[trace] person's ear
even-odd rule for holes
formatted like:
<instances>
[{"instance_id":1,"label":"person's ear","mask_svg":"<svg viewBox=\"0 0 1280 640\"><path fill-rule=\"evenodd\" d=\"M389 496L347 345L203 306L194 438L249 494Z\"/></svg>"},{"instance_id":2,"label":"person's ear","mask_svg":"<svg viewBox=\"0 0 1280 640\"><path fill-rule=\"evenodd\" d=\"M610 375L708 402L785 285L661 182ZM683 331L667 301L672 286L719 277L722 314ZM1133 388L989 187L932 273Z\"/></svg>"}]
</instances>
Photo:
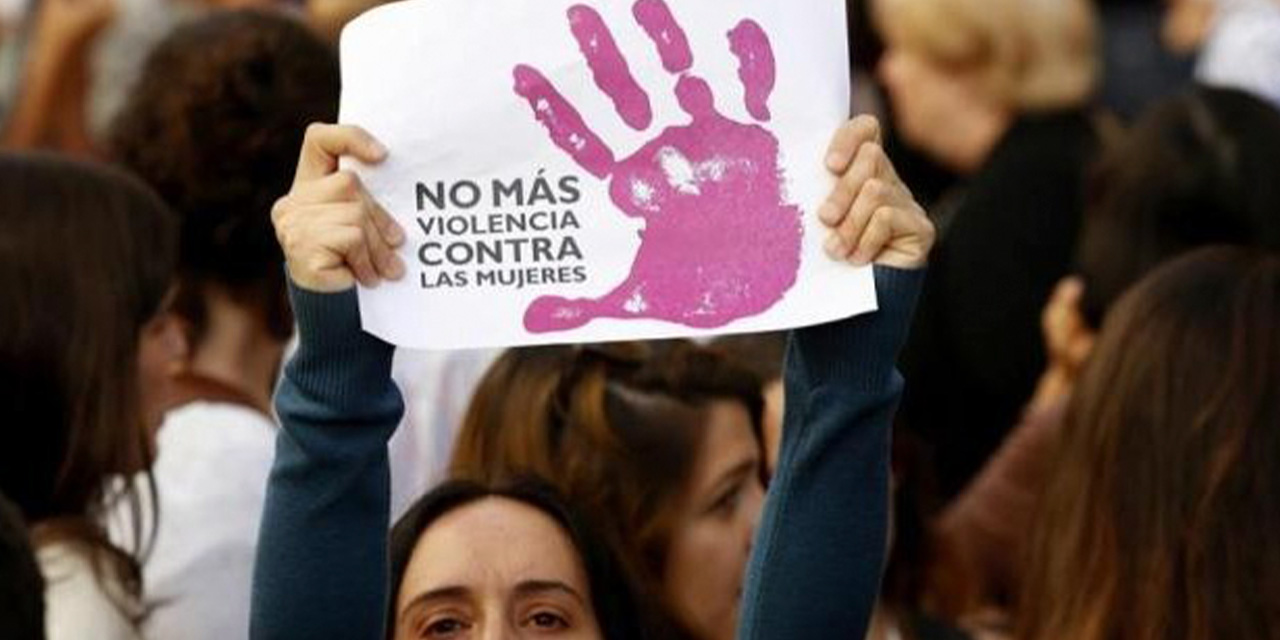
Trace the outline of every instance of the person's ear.
<instances>
[{"instance_id":1,"label":"person's ear","mask_svg":"<svg viewBox=\"0 0 1280 640\"><path fill-rule=\"evenodd\" d=\"M1042 328L1050 367L1059 367L1073 373L1082 367L1090 355L1097 335L1085 319L1081 306L1084 289L1083 281L1077 277L1066 277L1058 283L1042 314Z\"/></svg>"},{"instance_id":2,"label":"person's ear","mask_svg":"<svg viewBox=\"0 0 1280 640\"><path fill-rule=\"evenodd\" d=\"M187 330L187 323L176 314L166 310L156 314L141 329L138 348L138 366L140 401L146 426L154 433L160 426L172 400L174 378L188 370L191 353Z\"/></svg>"},{"instance_id":3,"label":"person's ear","mask_svg":"<svg viewBox=\"0 0 1280 640\"><path fill-rule=\"evenodd\" d=\"M1083 282L1077 277L1068 277L1059 282L1042 313L1042 328L1047 358L1046 367L1039 380L1034 394L1027 408L1032 411L1046 410L1059 405L1070 395L1079 371L1088 358L1095 340L1095 334L1086 321L1081 309L1081 302L1084 290Z\"/></svg>"},{"instance_id":4,"label":"person's ear","mask_svg":"<svg viewBox=\"0 0 1280 640\"><path fill-rule=\"evenodd\" d=\"M189 337L189 323L174 312L165 311L158 314L150 320L144 328L142 336L142 357L149 360L146 364L154 370L169 375L174 375L187 371L192 353L191 343Z\"/></svg>"}]
</instances>

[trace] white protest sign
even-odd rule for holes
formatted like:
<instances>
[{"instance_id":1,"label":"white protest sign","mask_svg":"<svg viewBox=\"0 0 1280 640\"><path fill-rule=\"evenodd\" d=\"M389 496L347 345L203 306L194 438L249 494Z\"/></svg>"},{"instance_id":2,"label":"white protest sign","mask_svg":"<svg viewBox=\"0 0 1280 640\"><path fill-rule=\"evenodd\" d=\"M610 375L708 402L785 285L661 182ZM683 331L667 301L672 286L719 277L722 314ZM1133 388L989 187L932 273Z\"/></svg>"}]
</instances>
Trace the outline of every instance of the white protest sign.
<instances>
[{"instance_id":1,"label":"white protest sign","mask_svg":"<svg viewBox=\"0 0 1280 640\"><path fill-rule=\"evenodd\" d=\"M441 349L660 338L774 330L830 321L876 308L871 270L833 262L821 250L826 234L813 213L835 183L822 162L832 134L847 118L849 89L843 0L409 0L375 9L348 26L342 38L342 122L362 126L389 147L390 157L378 167L354 166L373 197L404 226L409 239L401 251L409 274L401 281L359 291L365 329L399 346Z\"/></svg>"}]
</instances>

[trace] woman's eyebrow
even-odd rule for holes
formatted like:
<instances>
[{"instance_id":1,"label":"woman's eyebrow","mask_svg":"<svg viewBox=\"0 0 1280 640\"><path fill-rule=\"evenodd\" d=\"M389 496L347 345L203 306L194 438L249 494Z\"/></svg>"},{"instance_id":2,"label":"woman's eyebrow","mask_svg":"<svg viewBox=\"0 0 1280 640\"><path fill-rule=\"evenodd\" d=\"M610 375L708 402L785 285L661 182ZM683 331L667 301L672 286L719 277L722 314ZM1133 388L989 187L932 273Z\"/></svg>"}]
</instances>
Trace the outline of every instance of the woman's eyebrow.
<instances>
[{"instance_id":1,"label":"woman's eyebrow","mask_svg":"<svg viewBox=\"0 0 1280 640\"><path fill-rule=\"evenodd\" d=\"M435 601L468 599L472 596L469 588L462 586L446 586L417 594L401 609L398 617L401 621L416 608L427 605Z\"/></svg>"},{"instance_id":2,"label":"woman's eyebrow","mask_svg":"<svg viewBox=\"0 0 1280 640\"><path fill-rule=\"evenodd\" d=\"M551 592L559 592L567 594L576 599L581 605L586 606L586 600L581 593L566 583L558 580L529 580L518 583L514 590L517 596L526 597Z\"/></svg>"},{"instance_id":3,"label":"woman's eyebrow","mask_svg":"<svg viewBox=\"0 0 1280 640\"><path fill-rule=\"evenodd\" d=\"M716 480L712 485L712 489L717 493L731 485L737 482L742 478L755 472L760 463L759 458L745 458L725 472L719 475Z\"/></svg>"}]
</instances>

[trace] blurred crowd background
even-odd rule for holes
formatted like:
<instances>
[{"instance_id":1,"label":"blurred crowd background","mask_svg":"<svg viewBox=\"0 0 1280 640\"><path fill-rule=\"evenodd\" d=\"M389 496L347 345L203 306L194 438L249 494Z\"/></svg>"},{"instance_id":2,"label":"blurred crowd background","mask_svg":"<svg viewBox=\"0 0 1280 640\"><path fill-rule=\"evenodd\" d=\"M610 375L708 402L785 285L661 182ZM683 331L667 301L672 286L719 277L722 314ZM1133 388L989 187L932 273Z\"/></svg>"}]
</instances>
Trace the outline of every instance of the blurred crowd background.
<instances>
[{"instance_id":1,"label":"blurred crowd background","mask_svg":"<svg viewBox=\"0 0 1280 640\"><path fill-rule=\"evenodd\" d=\"M870 637L875 640L963 638L1191 640L1280 636L1280 334L1280 293L1222 256L1204 258L1180 274L1235 274L1157 308L1129 300L1148 273L1199 248L1226 244L1264 263L1280 250L1280 0L851 0L849 14L852 113L879 116L889 157L938 228L938 243L901 368L907 384L894 433L892 548ZM378 2L367 0L0 0L0 254L5 270L24 259L58 296L43 307L1 273L0 382L4 411L0 469L6 549L35 548L40 564L4 561L0 638L246 638L254 544L277 432L270 401L294 328L269 212L289 187L307 124L336 121L340 83L335 46L342 24ZM679 549L669 507L700 491L689 470L736 445L658 430L623 443L591 431L540 459L537 420L523 431L507 426L546 412L552 391L581 366L579 349L396 355L395 375L408 411L391 447L395 515L445 478L483 480L498 466L537 470L571 500L617 516L638 568L695 638L724 640L733 634L712 609L736 598L751 533L779 451L785 335L765 335L604 349L601 362L643 361L654 370L652 388L764 404L748 472L731 477L721 527L681 565L644 566ZM73 206L110 210L92 175L69 174L58 184L21 168L33 157L47 164L87 158L135 175L178 215L175 246L140 235L126 257L79 255L82 237L121 231L108 213L24 227L25 210ZM122 459L104 420L89 430L75 421L133 405L157 431L143 490L120 490L140 462ZM117 612L65 604L82 585L56 578L81 566L50 551L70 539L104 551L92 573L120 573ZM97 349L108 304L100 296L160 305L122 350ZM68 375L62 395L32 396L33 380ZM1215 326L1201 312L1225 305L1240 312ZM110 368L134 346L143 351L136 367ZM1190 326L1216 337L1160 340ZM146 279L170 268L177 285ZM1077 385L1090 366L1109 372ZM21 627L24 611L47 624ZM103 619L124 620L114 636Z\"/></svg>"}]
</instances>

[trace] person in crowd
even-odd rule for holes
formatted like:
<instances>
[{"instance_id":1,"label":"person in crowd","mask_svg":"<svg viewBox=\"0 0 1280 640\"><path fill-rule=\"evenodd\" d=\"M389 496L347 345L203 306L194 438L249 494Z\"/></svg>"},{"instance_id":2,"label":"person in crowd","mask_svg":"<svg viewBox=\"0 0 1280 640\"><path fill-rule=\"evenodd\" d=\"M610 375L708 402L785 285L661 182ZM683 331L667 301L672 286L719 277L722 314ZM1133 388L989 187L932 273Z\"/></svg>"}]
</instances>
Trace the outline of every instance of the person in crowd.
<instances>
[{"instance_id":1,"label":"person in crowd","mask_svg":"<svg viewBox=\"0 0 1280 640\"><path fill-rule=\"evenodd\" d=\"M0 130L0 144L11 149L45 148L84 155L90 154L95 147L86 115L90 98L92 52L100 36L115 20L117 9L115 0L43 0L32 9L34 17L20 65L21 71L12 78L17 85Z\"/></svg>"},{"instance_id":2,"label":"person in crowd","mask_svg":"<svg viewBox=\"0 0 1280 640\"><path fill-rule=\"evenodd\" d=\"M973 483L939 518L935 533L959 551L972 593L967 597L981 606L1009 607L1021 587L1027 537L1061 429L1064 409L1098 339L1098 332L1115 301L1136 282L1161 263L1199 247L1224 243L1280 252L1280 185L1274 178L1274 167L1280 166L1280 113L1250 94L1230 89L1196 88L1155 105L1125 138L1106 151L1096 172L1077 261L1076 274L1059 285L1043 316L1049 363L1027 413Z\"/></svg>"},{"instance_id":3,"label":"person in crowd","mask_svg":"<svg viewBox=\"0 0 1280 640\"><path fill-rule=\"evenodd\" d=\"M43 593L45 585L31 545L29 531L16 507L0 494L0 626L11 640L44 640L45 612Z\"/></svg>"},{"instance_id":4,"label":"person in crowd","mask_svg":"<svg viewBox=\"0 0 1280 640\"><path fill-rule=\"evenodd\" d=\"M1205 24L1210 19L1213 6L1218 0L1097 0L1100 74L1098 104L1122 123L1133 122L1154 102L1180 92L1191 83Z\"/></svg>"},{"instance_id":5,"label":"person in crowd","mask_svg":"<svg viewBox=\"0 0 1280 640\"><path fill-rule=\"evenodd\" d=\"M930 444L943 498L954 496L998 444L1031 394L1045 358L1037 330L1039 313L1054 285L1069 269L1083 205L1083 175L1097 143L1089 106L1096 78L1094 16L1088 0L877 0L873 15L888 45L878 70L887 87L897 127L906 140L966 177L962 194L948 199L953 205L933 209L940 240L902 369L912 383L903 400L903 423Z\"/></svg>"},{"instance_id":6,"label":"person in crowd","mask_svg":"<svg viewBox=\"0 0 1280 640\"><path fill-rule=\"evenodd\" d=\"M641 593L662 607L681 637L709 640L733 640L746 565L763 500L762 381L718 352L683 340L648 344L641 343L513 349L500 357L477 388L458 438L451 466L452 477L490 483L527 475L542 477L557 487L618 549Z\"/></svg>"},{"instance_id":7,"label":"person in crowd","mask_svg":"<svg viewBox=\"0 0 1280 640\"><path fill-rule=\"evenodd\" d=\"M620 639L657 637L642 634L644 602L638 599L617 557L550 485L529 477L489 485L459 481L446 482L419 499L394 526L390 539L391 583L388 638L543 637Z\"/></svg>"},{"instance_id":8,"label":"person in crowd","mask_svg":"<svg viewBox=\"0 0 1280 640\"><path fill-rule=\"evenodd\" d=\"M143 630L149 638L247 638L250 588L257 533L277 429L269 408L285 347L293 333L280 252L270 220L271 206L292 180L297 151L308 122L335 118L340 78L335 54L300 21L280 13L244 10L215 13L178 29L154 50L130 99L113 126L108 145L114 159L149 182L180 216L181 226L178 287L172 315L184 327L190 351L172 364L174 388L160 433L155 467L161 519L154 547L143 568L152 611Z\"/></svg>"},{"instance_id":9,"label":"person in crowd","mask_svg":"<svg viewBox=\"0 0 1280 640\"><path fill-rule=\"evenodd\" d=\"M929 464L927 449L911 431L899 430L894 433L892 445L892 480L891 533L889 555L881 587L880 599L866 640L967 640L972 636L958 622L965 610L957 607L952 593L967 593L971 576L966 572L958 570L953 555L957 551L932 535L933 516L938 512L937 493L929 484L933 476L925 470Z\"/></svg>"},{"instance_id":10,"label":"person in crowd","mask_svg":"<svg viewBox=\"0 0 1280 640\"><path fill-rule=\"evenodd\" d=\"M8 17L0 6L0 124L0 143L12 148L41 148L83 155L98 155L110 133L110 128L143 76L143 68L151 52L177 28L217 12L255 7L287 13L307 23L327 44L335 45L341 28L356 15L386 0L24 0L11 3L25 11Z\"/></svg>"},{"instance_id":11,"label":"person in crowd","mask_svg":"<svg viewBox=\"0 0 1280 640\"><path fill-rule=\"evenodd\" d=\"M299 351L289 363L276 404L283 423L263 521L255 579L252 630L257 639L319 634L358 637L377 635L384 627L387 607L386 534L388 495L386 443L398 421L403 406L389 376L393 348L360 330L353 285L403 277L404 267L392 249L405 241L404 232L367 198L354 175L337 170L342 155L377 164L388 152L364 132L354 127L316 126L305 140L294 187L275 207L274 218L286 256L300 333ZM787 421L779 463L752 550L739 625L740 638L860 637L866 630L884 560L887 521L889 428L902 385L893 364L905 335L935 231L885 157L874 118L857 118L838 130L826 165L842 182L826 203L843 214L828 218L832 258L875 267L881 307L877 313L795 332L787 373Z\"/></svg>"},{"instance_id":12,"label":"person in crowd","mask_svg":"<svg viewBox=\"0 0 1280 640\"><path fill-rule=\"evenodd\" d=\"M1130 638L1135 640L1245 638L1280 638L1280 544L1273 533L1280 524L1280 400L1274 392L1280 385L1280 254L1252 249L1215 247L1199 251L1159 268L1122 297L1108 315L1089 363L1084 367L1054 445L1046 486L1032 536L1018 637L1027 640Z\"/></svg>"},{"instance_id":13,"label":"person in crowd","mask_svg":"<svg viewBox=\"0 0 1280 640\"><path fill-rule=\"evenodd\" d=\"M47 634L52 640L98 638L109 640L138 638L136 623L142 613L140 559L149 537L141 517L152 446L151 435L161 416L148 396L165 386L163 364L181 340L161 319L172 284L177 250L177 221L162 201L139 181L113 169L38 155L0 155L0 354L0 407L4 408L7 444L0 448L0 490L15 503L30 526L46 585ZM132 522L134 535L125 546L108 539L105 521L112 512L123 512ZM137 484L120 480L136 472L145 479Z\"/></svg>"},{"instance_id":14,"label":"person in crowd","mask_svg":"<svg viewBox=\"0 0 1280 640\"><path fill-rule=\"evenodd\" d=\"M724 353L736 362L754 373L763 385L764 407L761 424L766 475L771 476L776 470L781 441L781 429L785 403L783 376L783 365L786 348L786 334L779 332L772 333L731 335L717 338L710 343L713 348Z\"/></svg>"}]
</instances>

